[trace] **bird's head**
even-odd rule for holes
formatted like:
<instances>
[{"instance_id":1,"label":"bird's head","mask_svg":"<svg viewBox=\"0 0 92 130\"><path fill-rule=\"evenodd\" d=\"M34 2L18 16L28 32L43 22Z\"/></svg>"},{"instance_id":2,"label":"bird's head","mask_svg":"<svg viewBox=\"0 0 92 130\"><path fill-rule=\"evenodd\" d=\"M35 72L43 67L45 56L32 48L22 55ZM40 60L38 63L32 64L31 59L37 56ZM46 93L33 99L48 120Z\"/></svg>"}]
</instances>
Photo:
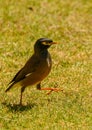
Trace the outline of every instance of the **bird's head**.
<instances>
[{"instance_id":1,"label":"bird's head","mask_svg":"<svg viewBox=\"0 0 92 130\"><path fill-rule=\"evenodd\" d=\"M55 41L54 43L51 39L45 38L41 38L37 40L34 47L35 51L38 50L44 50L45 49L46 50L52 45L57 43Z\"/></svg>"}]
</instances>

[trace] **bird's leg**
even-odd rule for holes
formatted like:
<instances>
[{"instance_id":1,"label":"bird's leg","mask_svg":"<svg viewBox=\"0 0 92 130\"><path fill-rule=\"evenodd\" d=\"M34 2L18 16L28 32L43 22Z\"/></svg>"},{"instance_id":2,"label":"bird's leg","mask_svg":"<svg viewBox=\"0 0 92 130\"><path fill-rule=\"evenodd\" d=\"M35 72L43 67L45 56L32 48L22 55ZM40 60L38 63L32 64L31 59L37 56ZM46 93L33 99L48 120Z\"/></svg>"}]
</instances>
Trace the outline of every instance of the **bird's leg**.
<instances>
[{"instance_id":1,"label":"bird's leg","mask_svg":"<svg viewBox=\"0 0 92 130\"><path fill-rule=\"evenodd\" d=\"M50 92L46 93L49 95L52 91L56 92L60 91L64 91L58 88L41 88L41 85L39 84L37 84L37 89L42 90L50 90Z\"/></svg>"},{"instance_id":2,"label":"bird's leg","mask_svg":"<svg viewBox=\"0 0 92 130\"><path fill-rule=\"evenodd\" d=\"M20 105L22 105L22 95L25 89L25 87L22 87L21 90L20 101Z\"/></svg>"},{"instance_id":3,"label":"bird's leg","mask_svg":"<svg viewBox=\"0 0 92 130\"><path fill-rule=\"evenodd\" d=\"M49 95L52 91L56 92L61 91L64 91L58 88L41 88L41 90L51 90L46 94Z\"/></svg>"}]
</instances>

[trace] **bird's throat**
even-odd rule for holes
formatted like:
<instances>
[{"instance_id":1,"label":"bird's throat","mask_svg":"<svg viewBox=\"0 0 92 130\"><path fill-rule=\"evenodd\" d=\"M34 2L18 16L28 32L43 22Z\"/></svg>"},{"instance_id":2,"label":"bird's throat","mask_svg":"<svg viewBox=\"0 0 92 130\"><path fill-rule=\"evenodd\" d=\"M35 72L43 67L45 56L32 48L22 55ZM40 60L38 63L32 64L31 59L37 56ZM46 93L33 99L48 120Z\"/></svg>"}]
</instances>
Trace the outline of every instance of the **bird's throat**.
<instances>
[{"instance_id":1,"label":"bird's throat","mask_svg":"<svg viewBox=\"0 0 92 130\"><path fill-rule=\"evenodd\" d=\"M40 52L40 54L42 58L46 58L48 55L48 50L44 50Z\"/></svg>"},{"instance_id":2,"label":"bird's throat","mask_svg":"<svg viewBox=\"0 0 92 130\"><path fill-rule=\"evenodd\" d=\"M49 50L45 49L41 50L43 49L39 50L41 49L35 51L34 49L34 51L35 55L39 56L43 58L46 58L47 57L49 52L47 51Z\"/></svg>"}]
</instances>

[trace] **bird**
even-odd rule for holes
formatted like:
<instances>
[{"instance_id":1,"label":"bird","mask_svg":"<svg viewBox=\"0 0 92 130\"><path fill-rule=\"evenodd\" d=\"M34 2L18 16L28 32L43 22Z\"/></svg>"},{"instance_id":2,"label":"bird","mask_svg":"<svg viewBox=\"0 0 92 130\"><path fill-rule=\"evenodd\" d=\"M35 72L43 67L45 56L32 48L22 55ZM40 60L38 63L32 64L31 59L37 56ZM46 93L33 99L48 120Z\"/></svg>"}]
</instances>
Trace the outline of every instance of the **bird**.
<instances>
[{"instance_id":1,"label":"bird","mask_svg":"<svg viewBox=\"0 0 92 130\"><path fill-rule=\"evenodd\" d=\"M41 38L37 40L34 45L34 52L33 54L28 60L22 68L18 71L14 77L10 82L8 88L4 91L6 92L10 90L12 88L19 83L21 87L20 101L20 105L22 105L22 103L23 93L26 87L36 85L36 88L39 90L49 90L51 91L47 94L49 94L53 91L59 91L59 88L41 88L41 84L42 80L46 78L50 72L51 70L52 65L52 61L50 53L48 52L48 48L49 49L51 45L56 44L57 44L57 42L53 42L53 40L48 38Z\"/></svg>"}]
</instances>

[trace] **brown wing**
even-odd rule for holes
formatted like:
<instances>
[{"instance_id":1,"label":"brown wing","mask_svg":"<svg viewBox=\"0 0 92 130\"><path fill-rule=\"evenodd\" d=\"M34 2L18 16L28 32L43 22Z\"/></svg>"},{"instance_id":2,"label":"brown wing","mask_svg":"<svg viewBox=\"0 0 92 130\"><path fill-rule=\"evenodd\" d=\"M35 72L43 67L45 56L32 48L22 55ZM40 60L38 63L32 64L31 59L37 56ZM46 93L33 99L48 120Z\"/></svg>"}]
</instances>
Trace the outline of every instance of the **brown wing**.
<instances>
[{"instance_id":1,"label":"brown wing","mask_svg":"<svg viewBox=\"0 0 92 130\"><path fill-rule=\"evenodd\" d=\"M39 58L34 55L27 61L27 62L24 67L17 72L17 73L14 77L9 84L11 85L6 89L6 92L15 84L18 82L19 82L24 79L27 75L35 71L37 67L38 66L40 61Z\"/></svg>"}]
</instances>

